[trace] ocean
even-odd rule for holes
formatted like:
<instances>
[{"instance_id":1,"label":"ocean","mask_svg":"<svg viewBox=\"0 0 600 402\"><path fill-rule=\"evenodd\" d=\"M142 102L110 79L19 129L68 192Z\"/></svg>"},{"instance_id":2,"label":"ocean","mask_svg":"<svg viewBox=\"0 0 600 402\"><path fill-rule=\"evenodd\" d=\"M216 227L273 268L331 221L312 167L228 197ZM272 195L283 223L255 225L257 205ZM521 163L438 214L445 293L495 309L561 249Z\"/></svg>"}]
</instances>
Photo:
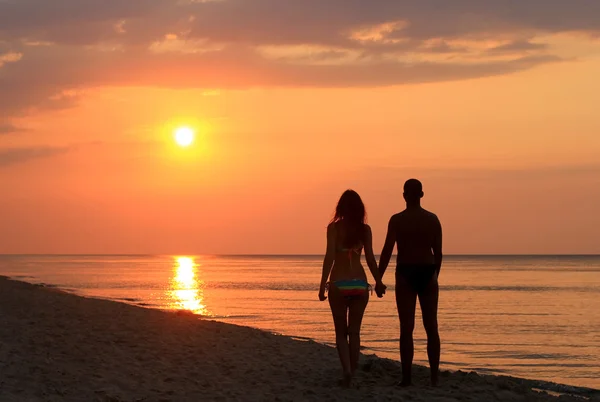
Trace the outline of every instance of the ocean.
<instances>
[{"instance_id":1,"label":"ocean","mask_svg":"<svg viewBox=\"0 0 600 402\"><path fill-rule=\"evenodd\" d=\"M600 389L600 256L446 256L440 277L439 325L442 342L442 369L472 370L485 374L502 374ZM95 255L83 256L35 255L31 256L0 256L0 274L24 281L52 286L81 295L109 299L150 308L174 310L179 309L189 310L215 320L257 328L329 344L334 342L333 324L327 302L318 302L317 292L323 256L123 256ZM384 279L389 291L382 300L372 295L363 320L362 341L365 353L398 360L399 324L394 301L393 270L391 265ZM417 306L417 323L415 331L415 363L426 364L426 340Z\"/></svg>"}]
</instances>

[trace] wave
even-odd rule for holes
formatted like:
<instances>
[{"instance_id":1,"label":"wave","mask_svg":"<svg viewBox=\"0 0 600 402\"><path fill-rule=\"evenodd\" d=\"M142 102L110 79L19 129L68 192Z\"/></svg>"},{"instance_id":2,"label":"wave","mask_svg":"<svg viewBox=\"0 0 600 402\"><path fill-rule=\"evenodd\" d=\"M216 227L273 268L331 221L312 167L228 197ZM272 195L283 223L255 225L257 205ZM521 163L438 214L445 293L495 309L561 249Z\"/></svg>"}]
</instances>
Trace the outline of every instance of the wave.
<instances>
[{"instance_id":1,"label":"wave","mask_svg":"<svg viewBox=\"0 0 600 402\"><path fill-rule=\"evenodd\" d=\"M549 286L487 285L440 285L440 290L444 292L559 292L600 293L600 287L592 286ZM203 282L197 289L223 289L257 291L283 291L312 292L318 290L318 283L269 282ZM125 283L115 282L87 283L70 283L69 286L81 289L93 289L104 290L119 289L152 290L167 290L162 285L155 282ZM395 285L388 285L388 292L395 291ZM55 285L45 284L47 286L64 287L65 285L59 284Z\"/></svg>"}]
</instances>

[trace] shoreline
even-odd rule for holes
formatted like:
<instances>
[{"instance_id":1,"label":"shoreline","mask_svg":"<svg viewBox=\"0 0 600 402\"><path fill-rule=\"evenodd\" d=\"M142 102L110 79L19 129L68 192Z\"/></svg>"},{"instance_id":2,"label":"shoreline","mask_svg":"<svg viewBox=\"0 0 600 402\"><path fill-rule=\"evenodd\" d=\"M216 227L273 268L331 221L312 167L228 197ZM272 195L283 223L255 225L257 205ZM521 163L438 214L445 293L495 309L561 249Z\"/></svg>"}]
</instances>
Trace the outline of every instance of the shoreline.
<instances>
[{"instance_id":1,"label":"shoreline","mask_svg":"<svg viewBox=\"0 0 600 402\"><path fill-rule=\"evenodd\" d=\"M169 312L108 300L77 295L53 286L37 285L0 276L0 401L111 401L276 400L383 400L400 399L442 401L498 400L553 401L600 400L600 390L506 376L484 375L473 373L441 371L441 385L435 389L428 386L428 369L415 366L415 387L404 389L393 386L400 378L399 362L363 354L355 387L346 391L336 385L340 373L339 362L334 348L309 340L275 334L252 328L225 323L184 312ZM561 394L560 398L537 390Z\"/></svg>"}]
</instances>

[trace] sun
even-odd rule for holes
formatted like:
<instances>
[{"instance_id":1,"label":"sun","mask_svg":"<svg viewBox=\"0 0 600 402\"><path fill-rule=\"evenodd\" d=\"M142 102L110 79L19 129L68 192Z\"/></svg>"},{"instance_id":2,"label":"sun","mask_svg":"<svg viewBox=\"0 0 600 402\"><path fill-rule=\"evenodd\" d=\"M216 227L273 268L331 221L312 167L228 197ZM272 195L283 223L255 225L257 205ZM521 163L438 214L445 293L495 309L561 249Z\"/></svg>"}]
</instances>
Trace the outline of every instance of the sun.
<instances>
[{"instance_id":1,"label":"sun","mask_svg":"<svg viewBox=\"0 0 600 402\"><path fill-rule=\"evenodd\" d=\"M194 141L195 133L191 127L183 126L176 129L174 133L174 137L177 144L182 147L187 147L191 145Z\"/></svg>"}]
</instances>

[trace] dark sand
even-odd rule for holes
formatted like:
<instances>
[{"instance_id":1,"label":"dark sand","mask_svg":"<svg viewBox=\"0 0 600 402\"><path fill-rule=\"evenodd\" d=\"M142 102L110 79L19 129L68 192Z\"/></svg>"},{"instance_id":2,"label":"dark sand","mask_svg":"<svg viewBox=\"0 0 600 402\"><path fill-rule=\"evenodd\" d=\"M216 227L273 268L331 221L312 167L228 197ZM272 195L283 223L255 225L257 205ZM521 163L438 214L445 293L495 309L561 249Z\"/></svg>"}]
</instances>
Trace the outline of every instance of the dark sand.
<instances>
[{"instance_id":1,"label":"dark sand","mask_svg":"<svg viewBox=\"0 0 600 402\"><path fill-rule=\"evenodd\" d=\"M340 370L335 349L311 341L306 342L253 329L202 319L191 314L163 312L109 301L81 297L52 289L10 280L0 277L0 401L237 401L389 401L567 401L600 400L600 391L590 390L507 377L487 376L461 372L443 372L440 387L428 387L428 371L421 367L416 367L416 387L402 389L394 386L401 374L397 362L364 355L354 388L345 390L337 386ZM575 394L556 397L532 389L539 388Z\"/></svg>"}]
</instances>

